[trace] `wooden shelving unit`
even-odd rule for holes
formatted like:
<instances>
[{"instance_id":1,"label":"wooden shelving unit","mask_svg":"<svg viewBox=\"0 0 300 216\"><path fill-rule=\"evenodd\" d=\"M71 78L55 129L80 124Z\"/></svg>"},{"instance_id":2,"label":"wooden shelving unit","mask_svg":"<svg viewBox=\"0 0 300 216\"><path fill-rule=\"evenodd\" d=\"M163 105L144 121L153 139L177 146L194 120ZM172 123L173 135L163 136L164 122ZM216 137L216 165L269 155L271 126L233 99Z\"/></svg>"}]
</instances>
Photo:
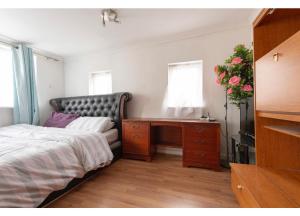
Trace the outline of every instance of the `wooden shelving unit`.
<instances>
[{"instance_id":1,"label":"wooden shelving unit","mask_svg":"<svg viewBox=\"0 0 300 216\"><path fill-rule=\"evenodd\" d=\"M253 34L255 73L254 71L255 91L255 125L256 165L232 164L232 188L239 202L241 207L300 207L300 159L299 155L300 149L300 87L299 83L300 77L300 9L263 9L253 24Z\"/></svg>"},{"instance_id":2,"label":"wooden shelving unit","mask_svg":"<svg viewBox=\"0 0 300 216\"><path fill-rule=\"evenodd\" d=\"M300 138L300 126L263 126L267 129L278 132L289 135Z\"/></svg>"}]
</instances>

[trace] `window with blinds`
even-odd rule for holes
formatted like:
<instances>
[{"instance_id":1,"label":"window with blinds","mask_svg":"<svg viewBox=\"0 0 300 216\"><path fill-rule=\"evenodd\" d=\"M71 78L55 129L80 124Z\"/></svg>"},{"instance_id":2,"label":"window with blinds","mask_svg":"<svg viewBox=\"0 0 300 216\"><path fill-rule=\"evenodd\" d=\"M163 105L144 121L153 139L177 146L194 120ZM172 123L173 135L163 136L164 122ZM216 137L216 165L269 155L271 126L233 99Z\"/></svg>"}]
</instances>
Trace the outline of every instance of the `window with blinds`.
<instances>
[{"instance_id":1,"label":"window with blinds","mask_svg":"<svg viewBox=\"0 0 300 216\"><path fill-rule=\"evenodd\" d=\"M193 107L191 108L203 107L203 94L202 90L203 86L203 64L202 59L198 61L183 62L168 64L168 93L167 106L169 107L178 108Z\"/></svg>"},{"instance_id":2,"label":"window with blinds","mask_svg":"<svg viewBox=\"0 0 300 216\"><path fill-rule=\"evenodd\" d=\"M98 72L93 72L90 74L89 81L89 95L108 94L112 93L112 78L111 71L100 71Z\"/></svg>"}]
</instances>

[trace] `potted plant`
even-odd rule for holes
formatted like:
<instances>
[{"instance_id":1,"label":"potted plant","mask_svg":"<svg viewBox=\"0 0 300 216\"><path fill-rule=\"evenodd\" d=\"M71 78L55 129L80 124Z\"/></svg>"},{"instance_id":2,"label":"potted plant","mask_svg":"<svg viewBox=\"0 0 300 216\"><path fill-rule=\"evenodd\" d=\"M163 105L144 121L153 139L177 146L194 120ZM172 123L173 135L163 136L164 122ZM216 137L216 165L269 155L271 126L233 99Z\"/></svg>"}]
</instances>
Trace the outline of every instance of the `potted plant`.
<instances>
[{"instance_id":1,"label":"potted plant","mask_svg":"<svg viewBox=\"0 0 300 216\"><path fill-rule=\"evenodd\" d=\"M248 105L247 99L253 96L254 92L253 87L253 53L252 49L247 49L244 45L240 44L234 48L234 53L230 57L226 59L224 65L216 65L214 69L216 76L215 81L218 86L223 86L226 92L226 102L224 106L226 111L225 116L226 139L227 153L227 164L229 161L228 131L227 118L227 99L228 97L230 102L240 108L240 104L246 104L247 109Z\"/></svg>"}]
</instances>

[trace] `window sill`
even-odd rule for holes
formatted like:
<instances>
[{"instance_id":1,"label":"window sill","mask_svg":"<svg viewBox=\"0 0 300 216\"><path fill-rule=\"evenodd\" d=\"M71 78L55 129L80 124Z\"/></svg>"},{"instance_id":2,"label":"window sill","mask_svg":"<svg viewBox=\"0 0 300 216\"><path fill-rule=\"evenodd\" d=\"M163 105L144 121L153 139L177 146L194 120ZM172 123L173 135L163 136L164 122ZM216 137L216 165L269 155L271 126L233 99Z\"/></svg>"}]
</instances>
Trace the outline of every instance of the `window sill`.
<instances>
[{"instance_id":1,"label":"window sill","mask_svg":"<svg viewBox=\"0 0 300 216\"><path fill-rule=\"evenodd\" d=\"M0 109L13 109L13 107L7 106L0 106Z\"/></svg>"}]
</instances>

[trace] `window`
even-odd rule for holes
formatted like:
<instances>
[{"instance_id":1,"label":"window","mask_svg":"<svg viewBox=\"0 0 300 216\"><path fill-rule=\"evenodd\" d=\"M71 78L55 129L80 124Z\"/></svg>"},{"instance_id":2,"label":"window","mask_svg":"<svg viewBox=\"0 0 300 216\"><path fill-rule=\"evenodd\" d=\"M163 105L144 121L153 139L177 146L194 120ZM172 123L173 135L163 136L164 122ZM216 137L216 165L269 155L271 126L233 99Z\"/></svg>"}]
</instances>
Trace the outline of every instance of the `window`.
<instances>
[{"instance_id":1,"label":"window","mask_svg":"<svg viewBox=\"0 0 300 216\"><path fill-rule=\"evenodd\" d=\"M203 65L202 60L196 61L184 62L168 64L168 95L167 106L170 107L180 107L178 108L190 107L194 108L203 106L203 99L202 92L203 78L202 80L203 72Z\"/></svg>"},{"instance_id":2,"label":"window","mask_svg":"<svg viewBox=\"0 0 300 216\"><path fill-rule=\"evenodd\" d=\"M0 107L13 107L13 77L12 58L12 53L10 47L0 45Z\"/></svg>"},{"instance_id":3,"label":"window","mask_svg":"<svg viewBox=\"0 0 300 216\"><path fill-rule=\"evenodd\" d=\"M91 95L104 94L108 94L112 93L112 79L111 72L109 71L102 71L98 72L94 72L90 74L89 83L89 94Z\"/></svg>"}]
</instances>

